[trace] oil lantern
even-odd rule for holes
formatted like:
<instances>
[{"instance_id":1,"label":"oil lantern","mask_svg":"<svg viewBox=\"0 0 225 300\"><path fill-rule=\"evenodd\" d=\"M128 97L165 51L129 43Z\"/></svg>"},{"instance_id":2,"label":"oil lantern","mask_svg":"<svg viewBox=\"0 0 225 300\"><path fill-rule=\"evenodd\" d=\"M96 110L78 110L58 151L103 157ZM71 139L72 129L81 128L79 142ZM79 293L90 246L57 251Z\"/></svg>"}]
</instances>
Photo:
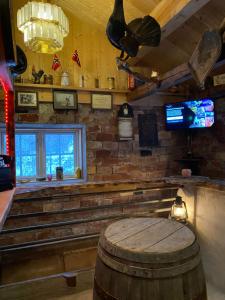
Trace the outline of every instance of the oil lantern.
<instances>
[{"instance_id":1,"label":"oil lantern","mask_svg":"<svg viewBox=\"0 0 225 300\"><path fill-rule=\"evenodd\" d=\"M171 219L184 223L186 223L188 217L186 205L184 201L183 202L182 197L178 196L177 196L172 206L170 216Z\"/></svg>"},{"instance_id":2,"label":"oil lantern","mask_svg":"<svg viewBox=\"0 0 225 300\"><path fill-rule=\"evenodd\" d=\"M125 103L121 105L118 113L118 130L119 140L132 140L133 138L133 118L134 116L132 107L127 103Z\"/></svg>"}]
</instances>

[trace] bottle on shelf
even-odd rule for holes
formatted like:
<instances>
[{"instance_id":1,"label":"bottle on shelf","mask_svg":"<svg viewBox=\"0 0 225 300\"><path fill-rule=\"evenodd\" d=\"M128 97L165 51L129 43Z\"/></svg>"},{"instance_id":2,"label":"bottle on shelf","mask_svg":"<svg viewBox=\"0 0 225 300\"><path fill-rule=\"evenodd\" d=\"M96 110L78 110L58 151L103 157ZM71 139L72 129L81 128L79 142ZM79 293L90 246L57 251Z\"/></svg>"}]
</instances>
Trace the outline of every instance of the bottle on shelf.
<instances>
[{"instance_id":1,"label":"bottle on shelf","mask_svg":"<svg viewBox=\"0 0 225 300\"><path fill-rule=\"evenodd\" d=\"M85 86L85 80L84 75L80 75L79 82L79 87L84 88Z\"/></svg>"},{"instance_id":2,"label":"bottle on shelf","mask_svg":"<svg viewBox=\"0 0 225 300\"><path fill-rule=\"evenodd\" d=\"M82 172L80 167L77 167L75 173L76 178L79 179L81 178Z\"/></svg>"},{"instance_id":3,"label":"bottle on shelf","mask_svg":"<svg viewBox=\"0 0 225 300\"><path fill-rule=\"evenodd\" d=\"M68 86L70 83L69 76L68 72L64 71L61 76L61 86Z\"/></svg>"},{"instance_id":4,"label":"bottle on shelf","mask_svg":"<svg viewBox=\"0 0 225 300\"><path fill-rule=\"evenodd\" d=\"M94 84L95 88L99 88L99 78L95 78L94 80Z\"/></svg>"},{"instance_id":5,"label":"bottle on shelf","mask_svg":"<svg viewBox=\"0 0 225 300\"><path fill-rule=\"evenodd\" d=\"M107 78L108 82L108 89L115 89L115 78L113 77L109 77Z\"/></svg>"}]
</instances>

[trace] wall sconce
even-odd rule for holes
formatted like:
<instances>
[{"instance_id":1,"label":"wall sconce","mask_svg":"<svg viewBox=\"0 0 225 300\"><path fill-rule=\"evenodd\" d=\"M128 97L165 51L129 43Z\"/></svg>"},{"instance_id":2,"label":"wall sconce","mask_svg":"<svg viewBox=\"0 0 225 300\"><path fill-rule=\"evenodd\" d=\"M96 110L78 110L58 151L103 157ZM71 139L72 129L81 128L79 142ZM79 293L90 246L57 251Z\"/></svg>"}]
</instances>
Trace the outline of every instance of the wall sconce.
<instances>
[{"instance_id":1,"label":"wall sconce","mask_svg":"<svg viewBox=\"0 0 225 300\"><path fill-rule=\"evenodd\" d=\"M133 138L133 118L134 116L132 107L127 103L124 103L124 104L120 106L120 108L118 112L118 134L119 140L132 140Z\"/></svg>"},{"instance_id":2,"label":"wall sconce","mask_svg":"<svg viewBox=\"0 0 225 300\"><path fill-rule=\"evenodd\" d=\"M176 199L173 204L171 208L170 217L173 220L180 221L178 222L186 223L188 216L186 205L186 204L182 199L182 197L178 196L177 195Z\"/></svg>"}]
</instances>

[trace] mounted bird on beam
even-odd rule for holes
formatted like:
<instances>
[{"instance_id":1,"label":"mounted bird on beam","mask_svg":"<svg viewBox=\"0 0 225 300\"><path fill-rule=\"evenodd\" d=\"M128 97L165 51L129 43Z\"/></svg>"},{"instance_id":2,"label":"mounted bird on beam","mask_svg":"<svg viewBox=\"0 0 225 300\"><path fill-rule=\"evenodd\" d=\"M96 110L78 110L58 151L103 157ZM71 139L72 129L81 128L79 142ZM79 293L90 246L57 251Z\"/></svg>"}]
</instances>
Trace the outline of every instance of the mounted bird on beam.
<instances>
[{"instance_id":1,"label":"mounted bird on beam","mask_svg":"<svg viewBox=\"0 0 225 300\"><path fill-rule=\"evenodd\" d=\"M115 0L113 12L109 19L107 26L106 31L107 36L112 45L121 51L120 59L124 61L130 57L134 57L138 54L139 46L148 46L155 47L160 44L161 35L161 31L160 26L156 20L152 17L148 15L141 18L137 18L126 24L124 15L123 0ZM123 56L126 52L126 57Z\"/></svg>"}]
</instances>

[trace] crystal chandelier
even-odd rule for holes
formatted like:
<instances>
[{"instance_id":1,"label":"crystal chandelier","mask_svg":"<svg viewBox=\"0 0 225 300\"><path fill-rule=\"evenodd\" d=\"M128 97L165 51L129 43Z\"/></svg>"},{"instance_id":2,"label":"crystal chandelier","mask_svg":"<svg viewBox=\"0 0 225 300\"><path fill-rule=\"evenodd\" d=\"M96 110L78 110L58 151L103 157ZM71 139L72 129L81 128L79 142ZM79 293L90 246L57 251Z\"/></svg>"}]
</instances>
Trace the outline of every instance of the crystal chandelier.
<instances>
[{"instance_id":1,"label":"crystal chandelier","mask_svg":"<svg viewBox=\"0 0 225 300\"><path fill-rule=\"evenodd\" d=\"M64 47L63 38L67 36L69 32L69 25L68 20L61 8L55 5L48 3L32 1L28 3L17 11L17 23L18 29L24 33L24 41L25 45L29 47L32 51L40 53L46 53L51 54L55 53L59 51Z\"/></svg>"}]
</instances>

